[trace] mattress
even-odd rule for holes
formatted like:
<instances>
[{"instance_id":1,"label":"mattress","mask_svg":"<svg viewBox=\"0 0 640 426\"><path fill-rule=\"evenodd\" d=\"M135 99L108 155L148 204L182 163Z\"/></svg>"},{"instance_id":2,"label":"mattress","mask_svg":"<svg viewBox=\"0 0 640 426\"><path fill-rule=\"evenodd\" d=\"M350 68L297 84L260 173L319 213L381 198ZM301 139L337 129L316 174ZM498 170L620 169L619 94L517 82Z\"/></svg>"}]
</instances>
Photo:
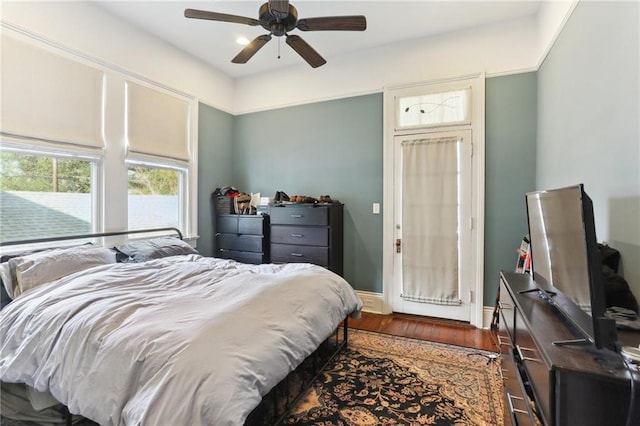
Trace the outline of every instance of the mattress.
<instances>
[{"instance_id":1,"label":"mattress","mask_svg":"<svg viewBox=\"0 0 640 426\"><path fill-rule=\"evenodd\" d=\"M363 305L352 288L344 279L330 271L312 264L250 265L192 254L135 263L121 263L98 266L62 278L29 291L0 311L0 381L11 383L23 383L40 392L48 392L68 407L70 412L84 416L103 425L146 424L241 425L267 392L295 368L327 338L347 315L358 313Z\"/></svg>"}]
</instances>

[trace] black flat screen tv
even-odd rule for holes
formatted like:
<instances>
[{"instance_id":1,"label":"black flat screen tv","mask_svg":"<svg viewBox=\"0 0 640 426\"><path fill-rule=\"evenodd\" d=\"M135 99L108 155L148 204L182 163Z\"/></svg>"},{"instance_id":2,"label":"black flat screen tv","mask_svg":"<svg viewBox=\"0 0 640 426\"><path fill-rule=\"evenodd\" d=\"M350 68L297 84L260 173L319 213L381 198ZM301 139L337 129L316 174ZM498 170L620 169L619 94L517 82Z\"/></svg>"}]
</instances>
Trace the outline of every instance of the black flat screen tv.
<instances>
[{"instance_id":1,"label":"black flat screen tv","mask_svg":"<svg viewBox=\"0 0 640 426\"><path fill-rule=\"evenodd\" d=\"M614 349L617 339L614 320L605 318L606 305L601 261L596 237L592 199L585 193L583 183L567 187L527 193L526 199L533 277L541 296L555 306L578 330L581 336L573 342L593 343L598 348Z\"/></svg>"}]
</instances>

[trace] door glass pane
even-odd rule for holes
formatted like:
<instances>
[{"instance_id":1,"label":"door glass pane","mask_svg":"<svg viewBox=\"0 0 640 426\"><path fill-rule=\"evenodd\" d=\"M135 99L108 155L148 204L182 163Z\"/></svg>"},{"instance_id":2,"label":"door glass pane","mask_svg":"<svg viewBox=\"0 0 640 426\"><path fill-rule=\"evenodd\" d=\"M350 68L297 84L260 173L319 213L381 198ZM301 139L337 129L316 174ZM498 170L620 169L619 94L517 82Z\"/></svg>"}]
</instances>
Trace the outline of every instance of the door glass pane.
<instances>
[{"instance_id":1,"label":"door glass pane","mask_svg":"<svg viewBox=\"0 0 640 426\"><path fill-rule=\"evenodd\" d=\"M469 122L469 101L470 89L460 90L428 94L418 96L404 97L398 99L398 107L397 128L416 127L425 127L458 124L464 124Z\"/></svg>"},{"instance_id":2,"label":"door glass pane","mask_svg":"<svg viewBox=\"0 0 640 426\"><path fill-rule=\"evenodd\" d=\"M49 237L89 233L93 231L92 192L92 178L93 162L89 160L16 152L1 151L0 156L0 239L4 242Z\"/></svg>"},{"instance_id":3,"label":"door glass pane","mask_svg":"<svg viewBox=\"0 0 640 426\"><path fill-rule=\"evenodd\" d=\"M173 169L140 165L133 165L128 168L128 229L140 229L164 227L173 227L180 228L180 193L181 171Z\"/></svg>"}]
</instances>

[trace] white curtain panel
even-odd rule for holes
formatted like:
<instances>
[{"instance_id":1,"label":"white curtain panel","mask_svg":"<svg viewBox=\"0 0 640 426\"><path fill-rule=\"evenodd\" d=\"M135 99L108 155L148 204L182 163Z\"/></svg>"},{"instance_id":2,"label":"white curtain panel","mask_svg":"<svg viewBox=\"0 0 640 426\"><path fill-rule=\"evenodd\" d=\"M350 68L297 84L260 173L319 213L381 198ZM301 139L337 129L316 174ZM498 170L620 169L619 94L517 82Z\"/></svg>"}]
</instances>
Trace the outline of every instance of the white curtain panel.
<instances>
[{"instance_id":1,"label":"white curtain panel","mask_svg":"<svg viewBox=\"0 0 640 426\"><path fill-rule=\"evenodd\" d=\"M449 305L457 305L461 303L458 289L458 151L462 140L454 137L406 141L402 144L402 298L409 301Z\"/></svg>"}]
</instances>

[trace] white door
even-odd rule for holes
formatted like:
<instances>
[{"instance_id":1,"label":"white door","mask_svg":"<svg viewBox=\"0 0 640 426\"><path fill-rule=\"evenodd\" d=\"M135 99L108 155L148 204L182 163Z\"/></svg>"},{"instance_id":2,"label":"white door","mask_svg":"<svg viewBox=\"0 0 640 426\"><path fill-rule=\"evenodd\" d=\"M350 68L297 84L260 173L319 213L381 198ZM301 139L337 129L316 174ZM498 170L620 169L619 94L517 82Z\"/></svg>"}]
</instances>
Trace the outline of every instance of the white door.
<instances>
[{"instance_id":1,"label":"white door","mask_svg":"<svg viewBox=\"0 0 640 426\"><path fill-rule=\"evenodd\" d=\"M445 131L426 131L394 137L394 202L393 213L395 246L392 309L398 312L467 321L471 320L471 283L473 275L473 266L471 245L472 229L472 130L463 128Z\"/></svg>"}]
</instances>

